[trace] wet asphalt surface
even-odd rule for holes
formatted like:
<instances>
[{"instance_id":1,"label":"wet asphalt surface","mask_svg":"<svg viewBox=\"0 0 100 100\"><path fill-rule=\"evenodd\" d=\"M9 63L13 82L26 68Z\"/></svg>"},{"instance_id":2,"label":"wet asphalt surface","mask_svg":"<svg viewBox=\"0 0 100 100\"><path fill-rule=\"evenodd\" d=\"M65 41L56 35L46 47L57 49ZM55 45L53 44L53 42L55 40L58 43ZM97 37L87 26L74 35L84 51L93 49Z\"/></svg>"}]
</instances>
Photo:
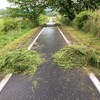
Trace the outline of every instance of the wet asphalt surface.
<instances>
[{"instance_id":1,"label":"wet asphalt surface","mask_svg":"<svg viewBox=\"0 0 100 100\"><path fill-rule=\"evenodd\" d=\"M33 77L26 76L20 75L22 74L17 75L13 75L0 94L0 100L100 100L100 95L99 93L89 78L86 72L82 69L77 68L75 69L69 70L65 70L54 63L53 64L52 56L53 54L67 44L65 42L58 30L57 27L46 27L44 31L41 34L36 43L32 48L32 50L34 49L40 53L42 53L42 54L46 61L41 65Z\"/></svg>"}]
</instances>

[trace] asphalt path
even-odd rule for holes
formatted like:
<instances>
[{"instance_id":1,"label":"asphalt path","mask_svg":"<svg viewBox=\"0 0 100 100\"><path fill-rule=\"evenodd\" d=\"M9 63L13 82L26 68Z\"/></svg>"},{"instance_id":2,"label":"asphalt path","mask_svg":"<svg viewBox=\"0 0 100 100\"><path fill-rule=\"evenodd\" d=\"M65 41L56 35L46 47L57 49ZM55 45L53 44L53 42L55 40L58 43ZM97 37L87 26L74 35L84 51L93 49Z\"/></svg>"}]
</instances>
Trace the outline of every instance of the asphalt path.
<instances>
[{"instance_id":1,"label":"asphalt path","mask_svg":"<svg viewBox=\"0 0 100 100\"><path fill-rule=\"evenodd\" d=\"M87 73L87 72L84 71L84 69L78 69L78 68L70 70L65 70L59 66L54 63L52 59L52 55L59 50L64 46L67 45L60 33L57 27L45 27L44 31L41 34L37 40L35 44L32 48L33 51L35 49L37 52L42 53L42 54L46 61L40 66L33 77L28 76L24 76L20 74L18 75L13 75L6 85L3 89L0 95L0 100L100 100L100 95L99 93L91 81Z\"/></svg>"}]
</instances>

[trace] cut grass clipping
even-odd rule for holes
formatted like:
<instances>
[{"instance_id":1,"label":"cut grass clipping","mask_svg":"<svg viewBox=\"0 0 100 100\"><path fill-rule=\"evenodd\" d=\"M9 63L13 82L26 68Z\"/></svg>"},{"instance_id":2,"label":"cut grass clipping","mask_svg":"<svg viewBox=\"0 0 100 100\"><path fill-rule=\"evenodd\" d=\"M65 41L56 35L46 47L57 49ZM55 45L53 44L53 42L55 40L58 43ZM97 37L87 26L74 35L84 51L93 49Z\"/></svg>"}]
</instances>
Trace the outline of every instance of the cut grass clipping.
<instances>
[{"instance_id":1,"label":"cut grass clipping","mask_svg":"<svg viewBox=\"0 0 100 100\"><path fill-rule=\"evenodd\" d=\"M35 51L23 50L18 50L14 51L11 51L3 56L0 57L0 73L16 73L14 74L19 73L30 74L34 74L34 73L39 66L40 66L43 61L43 59L41 59L40 55L36 52Z\"/></svg>"},{"instance_id":2,"label":"cut grass clipping","mask_svg":"<svg viewBox=\"0 0 100 100\"><path fill-rule=\"evenodd\" d=\"M75 45L73 46L66 47L62 49L58 52L53 55L54 61L55 62L60 66L61 66L67 69L67 68L80 67L88 67L86 66L91 67L95 67L99 69L100 69L100 51L96 51L96 50L85 47L79 46L76 45L75 47Z\"/></svg>"}]
</instances>

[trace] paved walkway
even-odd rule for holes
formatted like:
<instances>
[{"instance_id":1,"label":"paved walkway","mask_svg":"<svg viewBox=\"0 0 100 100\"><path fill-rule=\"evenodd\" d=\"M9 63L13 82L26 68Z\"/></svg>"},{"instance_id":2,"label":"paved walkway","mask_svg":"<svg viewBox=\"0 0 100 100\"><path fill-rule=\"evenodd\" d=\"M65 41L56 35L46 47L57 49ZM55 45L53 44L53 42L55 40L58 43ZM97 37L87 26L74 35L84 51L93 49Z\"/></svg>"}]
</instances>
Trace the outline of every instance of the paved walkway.
<instances>
[{"instance_id":1,"label":"paved walkway","mask_svg":"<svg viewBox=\"0 0 100 100\"><path fill-rule=\"evenodd\" d=\"M42 64L33 77L30 78L29 76L17 75L13 75L12 77L2 91L0 95L0 100L100 100L100 95L99 93L91 81L88 75L83 69L79 69L65 70L62 68L53 63L52 59L52 55L61 48L66 45L66 44L57 27L46 27L39 37L37 41L36 40L35 48L33 45L32 50L34 49L39 52L43 54L43 56L46 60L46 62Z\"/></svg>"}]
</instances>

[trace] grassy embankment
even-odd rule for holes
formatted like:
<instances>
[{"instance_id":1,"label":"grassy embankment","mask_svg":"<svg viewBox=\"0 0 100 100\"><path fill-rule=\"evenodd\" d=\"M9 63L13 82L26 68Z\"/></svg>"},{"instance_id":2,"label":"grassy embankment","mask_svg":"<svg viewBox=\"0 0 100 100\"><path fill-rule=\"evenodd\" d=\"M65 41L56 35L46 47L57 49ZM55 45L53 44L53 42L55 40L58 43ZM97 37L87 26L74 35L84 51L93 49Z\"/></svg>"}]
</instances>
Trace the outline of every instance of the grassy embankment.
<instances>
[{"instance_id":1,"label":"grassy embankment","mask_svg":"<svg viewBox=\"0 0 100 100\"><path fill-rule=\"evenodd\" d=\"M12 51L18 47L16 46L18 46L26 40L33 35L33 33L37 32L38 29L39 31L39 27L37 28L31 29L30 31L25 34L24 34L16 39L15 39L11 42L8 44L4 46L0 49L0 58L1 56L0 61L4 60L4 62L0 63L0 66L2 63L6 63L5 59L2 58L6 56L5 55L9 53L9 51ZM0 80L4 77L7 71L3 72L5 71L1 72L1 68L0 70ZM17 55L16 54L16 56L17 56ZM10 59L11 59L11 58L10 57ZM8 72L9 72L9 71L8 70Z\"/></svg>"},{"instance_id":2,"label":"grassy embankment","mask_svg":"<svg viewBox=\"0 0 100 100\"><path fill-rule=\"evenodd\" d=\"M38 31L40 30L40 27L34 28L34 23L31 23L27 20L21 20L10 18L6 20L2 18L1 20L0 18L0 41L1 39L0 44L0 81L5 74L13 72L13 73L17 73L22 72L30 74L34 74L34 73L39 66L43 61L38 53L34 51L22 50L16 50L16 48L26 40L29 38ZM41 17L40 15L39 21L40 25L44 24L45 21L47 21L47 17L42 15ZM23 62L27 62L28 64L28 65L25 63Z\"/></svg>"},{"instance_id":3,"label":"grassy embankment","mask_svg":"<svg viewBox=\"0 0 100 100\"><path fill-rule=\"evenodd\" d=\"M27 24L30 22L26 21L23 22L22 20L21 22L17 21L14 19L8 19L6 22L5 19L1 19L2 21L0 25L1 25L0 30L0 55L2 55L8 51L15 49L15 48L26 40L30 37L40 29L40 27L35 28L31 28L34 27L30 25L32 24Z\"/></svg>"},{"instance_id":4,"label":"grassy embankment","mask_svg":"<svg viewBox=\"0 0 100 100\"><path fill-rule=\"evenodd\" d=\"M88 69L92 69L92 71L98 72L98 71L100 72L100 41L100 15L99 11L91 12L90 12L86 11L88 12L83 12L77 15L75 19L72 21L66 20L63 18L59 21L64 22L64 23L65 24L60 27L65 31L70 34L71 37L75 40L77 44L68 48L68 47L65 48L60 51L54 55L54 61L65 68L69 68L70 65L70 68L77 67L87 67Z\"/></svg>"}]
</instances>

